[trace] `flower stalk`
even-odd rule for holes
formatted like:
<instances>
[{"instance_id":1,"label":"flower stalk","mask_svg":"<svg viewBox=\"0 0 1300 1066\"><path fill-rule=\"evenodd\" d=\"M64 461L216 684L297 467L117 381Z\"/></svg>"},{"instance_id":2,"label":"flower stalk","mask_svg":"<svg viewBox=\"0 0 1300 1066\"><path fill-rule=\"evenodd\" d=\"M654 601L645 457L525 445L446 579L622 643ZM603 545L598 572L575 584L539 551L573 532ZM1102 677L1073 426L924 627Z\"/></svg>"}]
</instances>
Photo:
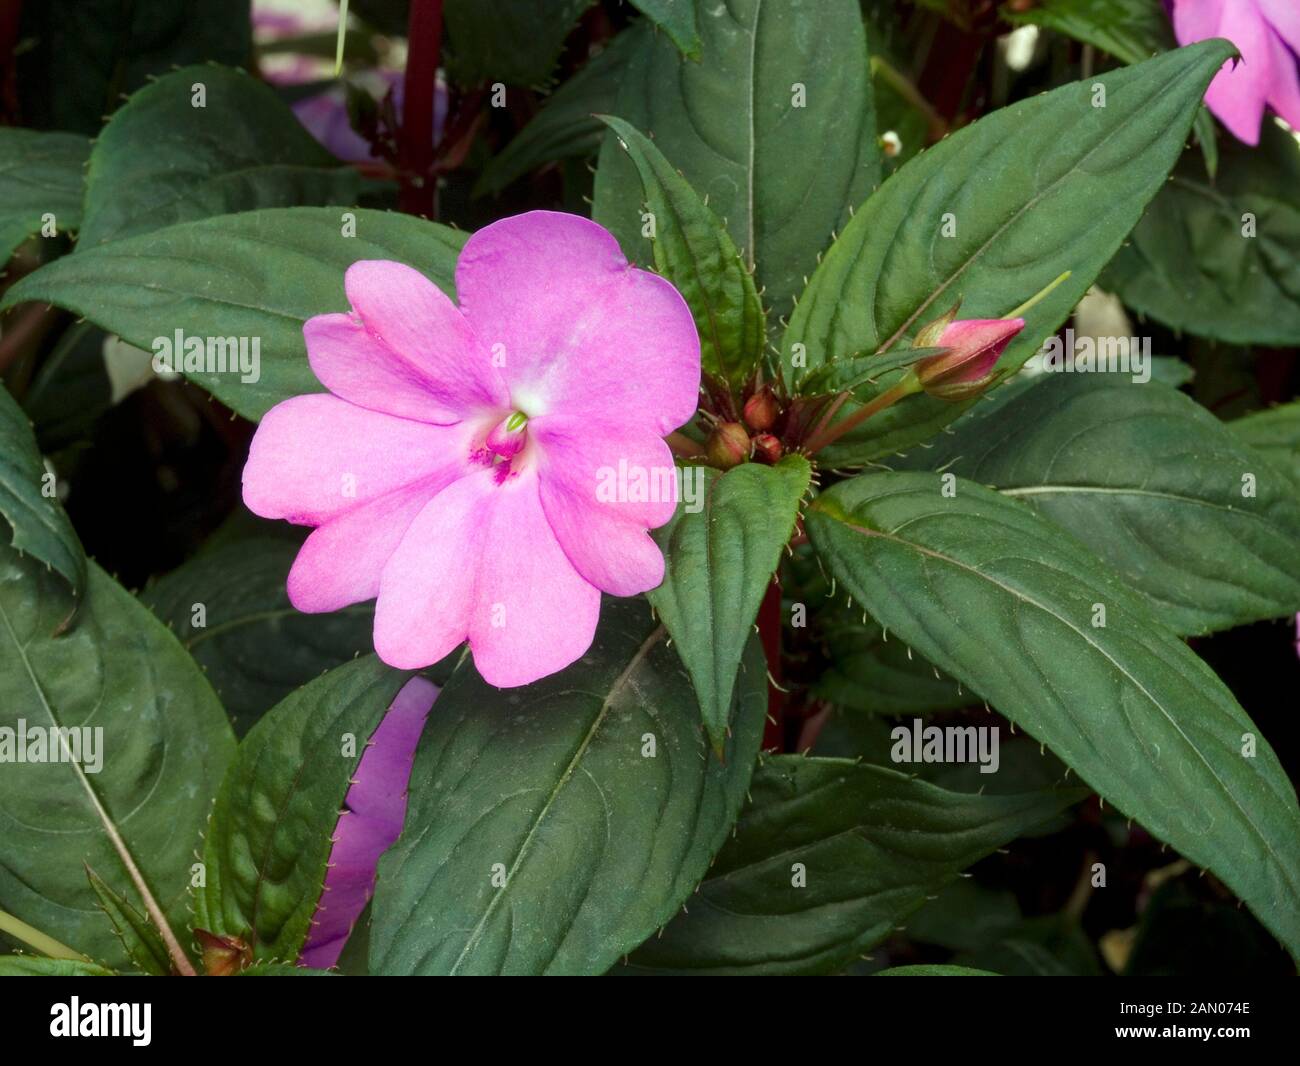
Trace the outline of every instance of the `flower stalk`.
<instances>
[{"instance_id":1,"label":"flower stalk","mask_svg":"<svg viewBox=\"0 0 1300 1066\"><path fill-rule=\"evenodd\" d=\"M440 53L442 29L442 0L412 0L408 26L408 54L405 77L401 138L402 181L399 197L399 207L402 212L432 219L436 213L436 179L433 171L434 153L433 132L436 74Z\"/></svg>"}]
</instances>

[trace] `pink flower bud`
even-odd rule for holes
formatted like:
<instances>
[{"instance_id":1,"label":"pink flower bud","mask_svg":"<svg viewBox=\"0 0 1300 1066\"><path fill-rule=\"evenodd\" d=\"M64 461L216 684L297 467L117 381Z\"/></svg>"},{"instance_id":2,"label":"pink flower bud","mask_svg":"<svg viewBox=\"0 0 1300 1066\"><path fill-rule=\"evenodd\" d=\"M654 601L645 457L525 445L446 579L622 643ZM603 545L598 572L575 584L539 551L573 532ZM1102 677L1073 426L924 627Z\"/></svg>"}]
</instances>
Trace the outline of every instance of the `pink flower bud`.
<instances>
[{"instance_id":1,"label":"pink flower bud","mask_svg":"<svg viewBox=\"0 0 1300 1066\"><path fill-rule=\"evenodd\" d=\"M761 433L754 438L753 443L755 457L772 464L776 463L781 457L783 453L782 443L774 435L767 433Z\"/></svg>"},{"instance_id":2,"label":"pink flower bud","mask_svg":"<svg viewBox=\"0 0 1300 1066\"><path fill-rule=\"evenodd\" d=\"M958 401L981 392L991 378L996 363L1010 341L1024 327L1024 319L956 320L947 325L939 336L937 345L950 350L919 361L913 370L924 392L941 399Z\"/></svg>"},{"instance_id":3,"label":"pink flower bud","mask_svg":"<svg viewBox=\"0 0 1300 1066\"><path fill-rule=\"evenodd\" d=\"M738 422L720 423L707 440L706 453L711 464L722 469L729 469L749 459L751 447L750 439L744 427Z\"/></svg>"},{"instance_id":4,"label":"pink flower bud","mask_svg":"<svg viewBox=\"0 0 1300 1066\"><path fill-rule=\"evenodd\" d=\"M760 433L772 429L780 412L778 402L769 387L763 386L746 401L743 412L744 421L753 430Z\"/></svg>"}]
</instances>

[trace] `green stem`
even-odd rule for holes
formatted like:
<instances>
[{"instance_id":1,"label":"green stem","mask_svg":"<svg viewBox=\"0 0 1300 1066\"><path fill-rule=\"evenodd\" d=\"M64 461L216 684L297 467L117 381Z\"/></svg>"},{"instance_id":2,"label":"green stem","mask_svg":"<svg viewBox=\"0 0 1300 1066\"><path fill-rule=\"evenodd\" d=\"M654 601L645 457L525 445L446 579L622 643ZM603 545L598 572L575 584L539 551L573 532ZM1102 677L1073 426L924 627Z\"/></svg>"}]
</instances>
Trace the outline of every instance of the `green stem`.
<instances>
[{"instance_id":1,"label":"green stem","mask_svg":"<svg viewBox=\"0 0 1300 1066\"><path fill-rule=\"evenodd\" d=\"M92 960L10 914L0 910L0 931L5 933L50 958L88 962Z\"/></svg>"},{"instance_id":2,"label":"green stem","mask_svg":"<svg viewBox=\"0 0 1300 1066\"><path fill-rule=\"evenodd\" d=\"M1020 318L1029 310L1042 300L1071 276L1072 271L1066 271L1056 278L1043 289L1016 308L1001 317L1008 319Z\"/></svg>"},{"instance_id":3,"label":"green stem","mask_svg":"<svg viewBox=\"0 0 1300 1066\"><path fill-rule=\"evenodd\" d=\"M339 13L336 48L336 58L334 72L334 76L338 77L341 72L345 45L349 0L339 0Z\"/></svg>"}]
</instances>

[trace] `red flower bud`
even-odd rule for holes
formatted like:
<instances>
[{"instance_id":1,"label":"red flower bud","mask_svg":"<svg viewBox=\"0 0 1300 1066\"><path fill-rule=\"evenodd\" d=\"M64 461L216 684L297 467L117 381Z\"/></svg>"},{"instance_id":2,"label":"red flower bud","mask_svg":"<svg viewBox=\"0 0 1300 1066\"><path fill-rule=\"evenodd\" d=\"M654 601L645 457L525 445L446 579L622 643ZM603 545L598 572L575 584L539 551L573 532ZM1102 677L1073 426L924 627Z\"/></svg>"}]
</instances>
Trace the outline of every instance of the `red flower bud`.
<instances>
[{"instance_id":1,"label":"red flower bud","mask_svg":"<svg viewBox=\"0 0 1300 1066\"><path fill-rule=\"evenodd\" d=\"M1011 340L1024 326L1023 318L983 320L956 320L947 325L938 336L936 346L950 349L945 352L919 361L913 370L924 392L941 399L957 402L981 392L991 379L997 361Z\"/></svg>"},{"instance_id":2,"label":"red flower bud","mask_svg":"<svg viewBox=\"0 0 1300 1066\"><path fill-rule=\"evenodd\" d=\"M763 432L771 429L780 413L778 403L770 388L765 385L751 396L744 406L743 415L745 423L755 432Z\"/></svg>"},{"instance_id":3,"label":"red flower bud","mask_svg":"<svg viewBox=\"0 0 1300 1066\"><path fill-rule=\"evenodd\" d=\"M744 427L738 422L720 423L707 440L706 453L711 464L722 469L729 469L749 459L751 448L750 439Z\"/></svg>"},{"instance_id":4,"label":"red flower bud","mask_svg":"<svg viewBox=\"0 0 1300 1066\"><path fill-rule=\"evenodd\" d=\"M753 441L755 457L771 464L775 463L781 458L783 451L781 443L774 435L767 433L763 433L756 436Z\"/></svg>"}]
</instances>

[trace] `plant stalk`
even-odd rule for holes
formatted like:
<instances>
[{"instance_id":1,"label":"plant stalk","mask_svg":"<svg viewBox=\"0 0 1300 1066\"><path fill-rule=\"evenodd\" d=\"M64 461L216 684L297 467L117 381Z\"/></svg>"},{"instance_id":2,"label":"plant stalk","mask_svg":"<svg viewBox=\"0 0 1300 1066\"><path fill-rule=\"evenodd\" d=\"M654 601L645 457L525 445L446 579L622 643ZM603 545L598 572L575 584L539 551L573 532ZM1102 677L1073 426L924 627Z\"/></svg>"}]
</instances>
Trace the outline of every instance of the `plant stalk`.
<instances>
[{"instance_id":1,"label":"plant stalk","mask_svg":"<svg viewBox=\"0 0 1300 1066\"><path fill-rule=\"evenodd\" d=\"M399 197L399 208L402 212L432 219L436 214L436 177L433 170L434 156L433 127L437 68L440 54L442 29L442 0L412 0L408 25L408 55L405 73L401 139L402 182Z\"/></svg>"},{"instance_id":2,"label":"plant stalk","mask_svg":"<svg viewBox=\"0 0 1300 1066\"><path fill-rule=\"evenodd\" d=\"M805 454L812 455L852 430L868 418L898 401L919 391L920 386L913 373L908 375L836 425L818 431L804 446Z\"/></svg>"},{"instance_id":3,"label":"plant stalk","mask_svg":"<svg viewBox=\"0 0 1300 1066\"><path fill-rule=\"evenodd\" d=\"M6 912L0 909L0 931L29 946L48 958L85 962L92 962L89 958Z\"/></svg>"}]
</instances>

